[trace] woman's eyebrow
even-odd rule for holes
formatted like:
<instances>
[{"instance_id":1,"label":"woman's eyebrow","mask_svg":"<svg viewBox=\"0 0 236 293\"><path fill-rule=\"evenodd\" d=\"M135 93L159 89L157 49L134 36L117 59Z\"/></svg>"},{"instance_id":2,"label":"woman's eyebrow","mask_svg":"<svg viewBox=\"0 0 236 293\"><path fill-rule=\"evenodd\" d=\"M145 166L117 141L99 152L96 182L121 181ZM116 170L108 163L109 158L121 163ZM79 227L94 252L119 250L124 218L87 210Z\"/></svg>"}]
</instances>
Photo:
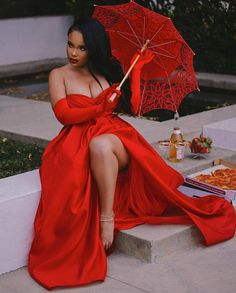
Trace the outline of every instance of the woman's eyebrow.
<instances>
[{"instance_id":1,"label":"woman's eyebrow","mask_svg":"<svg viewBox=\"0 0 236 293\"><path fill-rule=\"evenodd\" d=\"M80 47L85 47L85 44L82 44L78 45L78 49ZM74 46L75 46L72 41L68 40L67 43L69 43Z\"/></svg>"}]
</instances>

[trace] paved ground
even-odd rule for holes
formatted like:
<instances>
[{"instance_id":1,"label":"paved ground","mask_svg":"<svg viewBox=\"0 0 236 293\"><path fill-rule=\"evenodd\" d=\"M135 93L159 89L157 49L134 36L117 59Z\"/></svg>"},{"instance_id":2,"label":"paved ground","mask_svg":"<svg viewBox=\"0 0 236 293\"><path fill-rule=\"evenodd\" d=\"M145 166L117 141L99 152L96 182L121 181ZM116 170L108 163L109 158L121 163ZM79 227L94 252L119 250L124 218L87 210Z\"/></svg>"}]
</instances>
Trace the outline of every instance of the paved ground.
<instances>
[{"instance_id":1,"label":"paved ground","mask_svg":"<svg viewBox=\"0 0 236 293\"><path fill-rule=\"evenodd\" d=\"M133 258L118 253L109 257L108 277L105 283L92 285L83 288L75 288L55 290L57 292L123 292L127 293L138 292L155 292L166 293L170 292L191 293L232 293L236 292L236 239L233 239L211 247L204 247L200 244L185 250L164 257L157 263L145 263ZM46 143L50 140L58 133L62 126L57 122L48 103L0 96L0 124L1 129L0 133L16 136L33 141L37 140L42 143ZM200 132L203 125L234 117L236 112L236 105L232 106L184 117L179 120L179 124L186 138L191 138ZM0 293L32 293L47 292L33 280L29 277L26 266L15 271L0 276ZM168 121L160 123L156 122L124 117L128 121L138 129L151 144L160 139L164 139L169 137L174 125L174 121ZM196 161L192 161L192 165L196 165ZM178 169L180 165L174 165ZM226 150L222 153L227 154ZM231 155L235 153L227 153ZM185 166L182 166L184 171Z\"/></svg>"},{"instance_id":2,"label":"paved ground","mask_svg":"<svg viewBox=\"0 0 236 293\"><path fill-rule=\"evenodd\" d=\"M68 293L72 292L99 293L136 293L140 292L163 293L235 293L236 289L236 240L234 239L210 247L196 246L182 252L170 255L160 260L158 264L152 263L145 263L131 257L116 253L108 258L108 276L104 283L95 284L84 287L55 289L55 292L61 292ZM0 293L42 293L47 291L35 282L28 274L27 267L24 267L13 272L1 275L0 278Z\"/></svg>"}]
</instances>

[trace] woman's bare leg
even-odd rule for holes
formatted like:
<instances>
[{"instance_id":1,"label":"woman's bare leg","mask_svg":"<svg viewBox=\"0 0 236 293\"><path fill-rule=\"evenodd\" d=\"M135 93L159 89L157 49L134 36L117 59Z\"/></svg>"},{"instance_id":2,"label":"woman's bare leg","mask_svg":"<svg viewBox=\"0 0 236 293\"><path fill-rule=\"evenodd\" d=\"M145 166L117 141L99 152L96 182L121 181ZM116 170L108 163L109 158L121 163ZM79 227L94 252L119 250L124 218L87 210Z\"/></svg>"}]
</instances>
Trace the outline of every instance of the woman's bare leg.
<instances>
[{"instance_id":1,"label":"woman's bare leg","mask_svg":"<svg viewBox=\"0 0 236 293\"><path fill-rule=\"evenodd\" d=\"M96 137L92 139L89 146L90 150L90 162L92 173L96 181L98 187L99 193L100 210L105 219L109 219L113 212L114 197L117 177L118 171L126 167L129 161L129 155L122 143L118 137L112 134L104 134ZM112 243L113 239L114 221L102 221L100 223L101 233L100 237L105 247L108 248Z\"/></svg>"},{"instance_id":2,"label":"woman's bare leg","mask_svg":"<svg viewBox=\"0 0 236 293\"><path fill-rule=\"evenodd\" d=\"M114 196L116 181L118 173L118 161L116 157L112 151L107 151L106 154L103 148L104 156L100 154L92 155L91 153L91 164L92 172L97 184L99 192L100 212L100 237L105 248L105 250L109 248L113 241L114 225L113 210Z\"/></svg>"}]
</instances>

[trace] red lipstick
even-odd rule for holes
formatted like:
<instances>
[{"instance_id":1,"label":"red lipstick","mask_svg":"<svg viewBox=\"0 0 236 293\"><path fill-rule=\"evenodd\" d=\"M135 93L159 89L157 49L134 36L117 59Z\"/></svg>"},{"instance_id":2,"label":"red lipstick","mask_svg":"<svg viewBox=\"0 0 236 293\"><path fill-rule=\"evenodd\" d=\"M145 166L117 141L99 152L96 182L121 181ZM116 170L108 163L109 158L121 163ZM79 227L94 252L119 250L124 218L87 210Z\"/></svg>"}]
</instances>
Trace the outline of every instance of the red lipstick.
<instances>
[{"instance_id":1,"label":"red lipstick","mask_svg":"<svg viewBox=\"0 0 236 293\"><path fill-rule=\"evenodd\" d=\"M75 64L79 61L78 60L71 58L69 59L70 63Z\"/></svg>"}]
</instances>

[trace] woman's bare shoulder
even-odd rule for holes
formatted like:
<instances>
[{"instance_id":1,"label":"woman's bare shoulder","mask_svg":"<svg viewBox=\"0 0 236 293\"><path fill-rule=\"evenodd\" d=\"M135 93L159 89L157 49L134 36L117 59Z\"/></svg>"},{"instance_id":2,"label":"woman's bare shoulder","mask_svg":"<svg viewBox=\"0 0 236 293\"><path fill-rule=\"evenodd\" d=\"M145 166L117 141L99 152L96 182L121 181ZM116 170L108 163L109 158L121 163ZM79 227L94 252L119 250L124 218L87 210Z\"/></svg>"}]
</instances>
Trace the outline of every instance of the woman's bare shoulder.
<instances>
[{"instance_id":1,"label":"woman's bare shoulder","mask_svg":"<svg viewBox=\"0 0 236 293\"><path fill-rule=\"evenodd\" d=\"M64 78L66 73L68 72L68 68L67 64L60 67L57 67L53 69L49 72L49 79L51 78L55 79L53 78L59 79Z\"/></svg>"},{"instance_id":2,"label":"woman's bare shoulder","mask_svg":"<svg viewBox=\"0 0 236 293\"><path fill-rule=\"evenodd\" d=\"M68 70L66 65L60 67L58 67L51 70L48 77L48 85L50 100L53 107L57 101L65 97L66 95L66 91L64 81L67 70Z\"/></svg>"}]
</instances>

